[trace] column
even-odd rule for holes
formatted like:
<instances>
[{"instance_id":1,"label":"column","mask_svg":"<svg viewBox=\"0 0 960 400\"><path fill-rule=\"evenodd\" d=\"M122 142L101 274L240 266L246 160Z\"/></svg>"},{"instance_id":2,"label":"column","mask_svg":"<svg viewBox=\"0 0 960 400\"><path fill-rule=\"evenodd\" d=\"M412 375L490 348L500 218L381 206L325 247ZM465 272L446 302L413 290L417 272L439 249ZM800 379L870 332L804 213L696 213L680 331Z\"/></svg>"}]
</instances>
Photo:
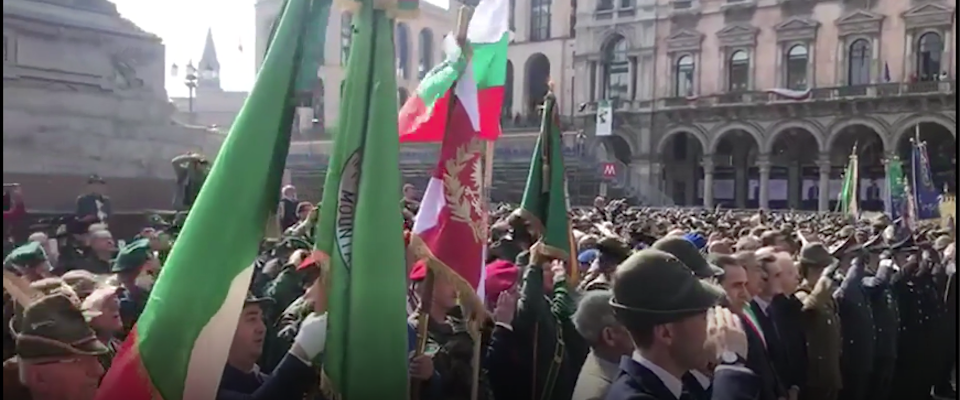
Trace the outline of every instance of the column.
<instances>
[{"instance_id":1,"label":"column","mask_svg":"<svg viewBox=\"0 0 960 400\"><path fill-rule=\"evenodd\" d=\"M685 193L684 205L689 206L695 206L696 202L696 183L697 169L695 165L686 166L689 168L686 179L684 179Z\"/></svg>"},{"instance_id":2,"label":"column","mask_svg":"<svg viewBox=\"0 0 960 400\"><path fill-rule=\"evenodd\" d=\"M714 161L711 155L706 155L703 159L704 182L703 197L703 206L707 209L713 209L714 207L713 191L714 165Z\"/></svg>"},{"instance_id":3,"label":"column","mask_svg":"<svg viewBox=\"0 0 960 400\"><path fill-rule=\"evenodd\" d=\"M832 166L829 158L829 154L823 154L818 161L819 173L819 184L818 211L823 212L829 211L829 200L830 196L829 191L829 180Z\"/></svg>"},{"instance_id":4,"label":"column","mask_svg":"<svg viewBox=\"0 0 960 400\"><path fill-rule=\"evenodd\" d=\"M806 87L811 89L818 87L816 80L816 41L811 41L808 45L808 55L807 78L807 83Z\"/></svg>"},{"instance_id":5,"label":"column","mask_svg":"<svg viewBox=\"0 0 960 400\"><path fill-rule=\"evenodd\" d=\"M788 203L790 208L799 209L801 208L802 198L802 180L803 182L802 173L802 167L799 161L794 160L790 160L790 165L788 169Z\"/></svg>"},{"instance_id":6,"label":"column","mask_svg":"<svg viewBox=\"0 0 960 400\"><path fill-rule=\"evenodd\" d=\"M628 88L627 99L622 99L628 101L636 99L636 88L634 84L637 80L636 74L637 70L637 65L638 59L635 57L628 57Z\"/></svg>"},{"instance_id":7,"label":"column","mask_svg":"<svg viewBox=\"0 0 960 400\"><path fill-rule=\"evenodd\" d=\"M771 168L771 163L768 157L764 155L761 155L757 162L760 176L759 189L759 207L762 209L769 209L769 184Z\"/></svg>"},{"instance_id":8,"label":"column","mask_svg":"<svg viewBox=\"0 0 960 400\"><path fill-rule=\"evenodd\" d=\"M601 100L605 100L605 87L607 83L604 79L603 70L603 65L595 60L594 62L595 80L596 84L595 91L595 97L598 101Z\"/></svg>"},{"instance_id":9,"label":"column","mask_svg":"<svg viewBox=\"0 0 960 400\"><path fill-rule=\"evenodd\" d=\"M775 84L779 87L787 87L787 78L784 69L783 62L786 54L784 49L782 43L778 41L776 45L775 72ZM808 60L809 58L809 51L808 53Z\"/></svg>"}]
</instances>

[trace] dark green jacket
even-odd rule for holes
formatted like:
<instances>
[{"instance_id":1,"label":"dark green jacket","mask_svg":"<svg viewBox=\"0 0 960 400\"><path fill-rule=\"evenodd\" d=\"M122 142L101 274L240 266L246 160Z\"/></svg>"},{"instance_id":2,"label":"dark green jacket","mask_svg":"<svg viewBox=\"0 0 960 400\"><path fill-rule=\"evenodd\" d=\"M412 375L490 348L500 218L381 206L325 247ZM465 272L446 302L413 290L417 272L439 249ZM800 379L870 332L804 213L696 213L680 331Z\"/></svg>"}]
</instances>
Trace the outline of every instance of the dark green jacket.
<instances>
[{"instance_id":1,"label":"dark green jacket","mask_svg":"<svg viewBox=\"0 0 960 400\"><path fill-rule=\"evenodd\" d=\"M540 266L527 266L524 275L518 309L513 326L515 331L524 343L521 347L529 348L533 354L527 354L521 362L531 362L533 369L532 375L536 380L535 384L531 381L531 387L535 387L536 393L528 398L536 400L570 400L572 396L581 367L589 351L589 347L585 340L578 334L571 320L576 304L569 292L565 281L559 281L554 284L553 292L548 297L543 288L544 275Z\"/></svg>"}]
</instances>

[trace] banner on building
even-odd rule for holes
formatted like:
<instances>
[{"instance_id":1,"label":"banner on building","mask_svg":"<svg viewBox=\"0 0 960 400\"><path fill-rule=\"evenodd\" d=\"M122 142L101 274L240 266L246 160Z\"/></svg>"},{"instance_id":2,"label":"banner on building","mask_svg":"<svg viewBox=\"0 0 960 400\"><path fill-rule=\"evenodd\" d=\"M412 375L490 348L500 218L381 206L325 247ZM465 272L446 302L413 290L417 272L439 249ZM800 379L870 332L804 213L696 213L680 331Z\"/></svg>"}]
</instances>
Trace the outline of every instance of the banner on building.
<instances>
[{"instance_id":1,"label":"banner on building","mask_svg":"<svg viewBox=\"0 0 960 400\"><path fill-rule=\"evenodd\" d=\"M610 101L606 100L598 101L596 119L596 136L600 137L605 136L610 136L613 134L612 123L613 113Z\"/></svg>"}]
</instances>

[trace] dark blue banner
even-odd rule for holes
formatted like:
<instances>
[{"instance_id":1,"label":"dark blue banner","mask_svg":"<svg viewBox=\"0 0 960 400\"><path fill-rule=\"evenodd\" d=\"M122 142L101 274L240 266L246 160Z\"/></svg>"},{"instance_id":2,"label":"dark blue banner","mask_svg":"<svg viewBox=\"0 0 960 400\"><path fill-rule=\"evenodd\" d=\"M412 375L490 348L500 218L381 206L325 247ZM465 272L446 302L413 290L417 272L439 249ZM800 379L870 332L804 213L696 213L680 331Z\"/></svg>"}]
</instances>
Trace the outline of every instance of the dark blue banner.
<instances>
[{"instance_id":1,"label":"dark blue banner","mask_svg":"<svg viewBox=\"0 0 960 400\"><path fill-rule=\"evenodd\" d=\"M940 193L933 182L929 159L927 155L926 147L925 143L919 141L918 136L913 143L912 166L912 183L913 195L917 210L917 220L940 219L939 209Z\"/></svg>"}]
</instances>

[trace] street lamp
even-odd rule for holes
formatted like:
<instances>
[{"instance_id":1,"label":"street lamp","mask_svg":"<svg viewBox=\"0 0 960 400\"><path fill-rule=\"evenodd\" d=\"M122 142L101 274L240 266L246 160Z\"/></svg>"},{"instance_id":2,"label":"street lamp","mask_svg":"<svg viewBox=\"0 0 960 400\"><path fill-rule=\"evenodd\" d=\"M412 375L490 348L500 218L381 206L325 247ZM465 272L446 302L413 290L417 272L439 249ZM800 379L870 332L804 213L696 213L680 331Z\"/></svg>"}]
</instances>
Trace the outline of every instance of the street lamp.
<instances>
[{"instance_id":1,"label":"street lamp","mask_svg":"<svg viewBox=\"0 0 960 400\"><path fill-rule=\"evenodd\" d=\"M184 83L188 90L188 110L191 124L193 122L194 104L194 98L198 80L197 71L191 60L187 65Z\"/></svg>"}]
</instances>

